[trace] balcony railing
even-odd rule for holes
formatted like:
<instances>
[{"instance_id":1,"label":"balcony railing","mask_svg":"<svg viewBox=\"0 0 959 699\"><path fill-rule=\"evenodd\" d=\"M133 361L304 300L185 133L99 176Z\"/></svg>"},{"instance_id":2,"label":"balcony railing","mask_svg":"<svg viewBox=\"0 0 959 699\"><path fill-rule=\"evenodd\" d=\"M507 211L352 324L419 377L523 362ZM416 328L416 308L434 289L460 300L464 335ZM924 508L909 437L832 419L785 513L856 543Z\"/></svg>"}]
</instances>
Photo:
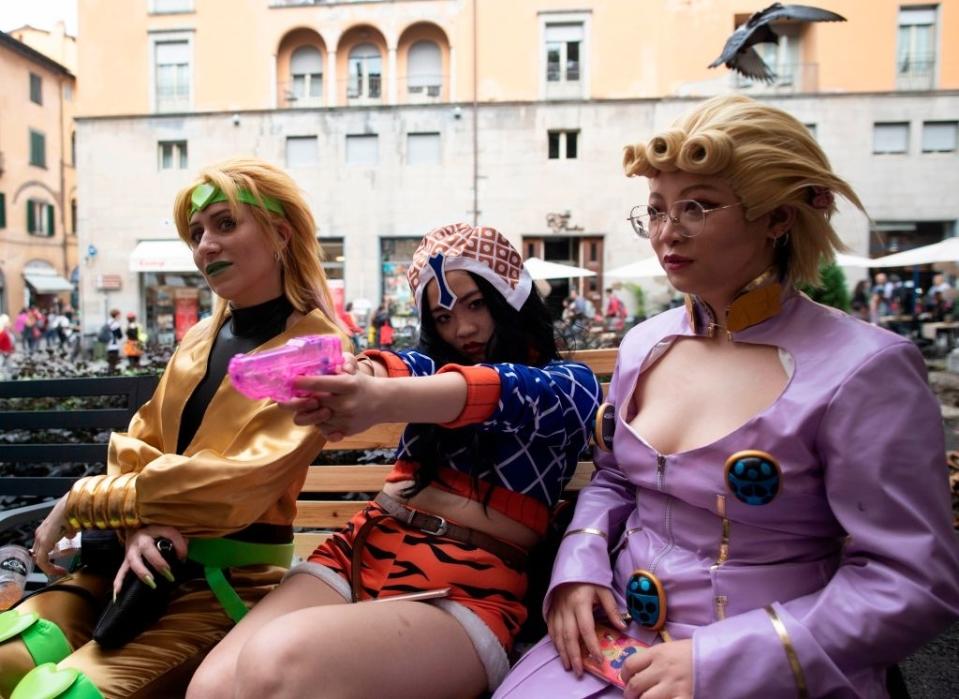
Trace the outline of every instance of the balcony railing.
<instances>
[{"instance_id":1,"label":"balcony railing","mask_svg":"<svg viewBox=\"0 0 959 699\"><path fill-rule=\"evenodd\" d=\"M325 106L325 84L320 81L318 90L319 94L298 94L301 90L295 86L292 81L287 81L278 84L278 104L280 108L301 108L320 107ZM311 85L314 92L318 89Z\"/></svg>"},{"instance_id":2,"label":"balcony railing","mask_svg":"<svg viewBox=\"0 0 959 699\"><path fill-rule=\"evenodd\" d=\"M431 75L425 75L421 74L401 79L398 86L399 94L399 101L414 104L424 104L441 102L443 96L443 86L445 82L445 76L439 74Z\"/></svg>"},{"instance_id":3,"label":"balcony railing","mask_svg":"<svg viewBox=\"0 0 959 699\"><path fill-rule=\"evenodd\" d=\"M818 92L819 88L818 79L818 63L781 63L769 66L775 75L771 82L766 82L749 78L736 73L732 73L735 86L739 90L752 93L809 93Z\"/></svg>"},{"instance_id":4,"label":"balcony railing","mask_svg":"<svg viewBox=\"0 0 959 699\"><path fill-rule=\"evenodd\" d=\"M348 78L346 95L349 104L377 103L381 100L382 94L382 76L374 74L365 76L355 75Z\"/></svg>"},{"instance_id":5,"label":"balcony railing","mask_svg":"<svg viewBox=\"0 0 959 699\"><path fill-rule=\"evenodd\" d=\"M934 54L907 54L897 58L897 88L908 90L925 90L932 89L935 84L935 77L936 63Z\"/></svg>"}]
</instances>

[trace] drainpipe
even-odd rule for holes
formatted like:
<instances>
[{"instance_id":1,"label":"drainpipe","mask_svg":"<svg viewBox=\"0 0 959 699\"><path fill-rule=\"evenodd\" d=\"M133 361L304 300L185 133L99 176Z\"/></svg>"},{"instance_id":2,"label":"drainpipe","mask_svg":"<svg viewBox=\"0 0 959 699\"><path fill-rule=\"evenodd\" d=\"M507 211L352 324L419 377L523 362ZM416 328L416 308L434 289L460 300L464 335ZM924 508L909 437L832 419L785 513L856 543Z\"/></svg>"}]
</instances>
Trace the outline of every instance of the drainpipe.
<instances>
[{"instance_id":1,"label":"drainpipe","mask_svg":"<svg viewBox=\"0 0 959 699\"><path fill-rule=\"evenodd\" d=\"M58 80L59 93L60 150L59 166L60 192L60 198L61 229L63 237L63 247L62 245L63 258L64 278L69 280L70 276L68 253L68 242L66 222L65 202L66 198L65 187L65 153L64 114L63 95L64 85L63 76Z\"/></svg>"},{"instance_id":2,"label":"drainpipe","mask_svg":"<svg viewBox=\"0 0 959 699\"><path fill-rule=\"evenodd\" d=\"M473 19L472 24L473 62L473 100L472 104L473 136L473 221L474 228L478 223L478 217L479 213L478 204L478 117L478 57L477 36L478 32L477 25L477 7L479 0L473 0L472 7Z\"/></svg>"}]
</instances>

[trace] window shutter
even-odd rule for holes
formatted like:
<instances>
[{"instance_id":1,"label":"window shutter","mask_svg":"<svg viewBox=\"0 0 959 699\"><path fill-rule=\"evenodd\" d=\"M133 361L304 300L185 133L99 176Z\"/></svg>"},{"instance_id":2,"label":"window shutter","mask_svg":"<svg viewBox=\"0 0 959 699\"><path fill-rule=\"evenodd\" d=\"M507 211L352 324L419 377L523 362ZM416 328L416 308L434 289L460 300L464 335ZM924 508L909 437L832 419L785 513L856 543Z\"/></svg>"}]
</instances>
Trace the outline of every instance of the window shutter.
<instances>
[{"instance_id":1,"label":"window shutter","mask_svg":"<svg viewBox=\"0 0 959 699\"><path fill-rule=\"evenodd\" d=\"M47 220L47 235L51 237L54 235L55 228L54 211L54 206L50 205L46 206Z\"/></svg>"},{"instance_id":2,"label":"window shutter","mask_svg":"<svg viewBox=\"0 0 959 699\"><path fill-rule=\"evenodd\" d=\"M583 40L584 36L584 30L583 23L580 22L576 23L547 24L545 28L545 39L547 43L558 42L579 42Z\"/></svg>"},{"instance_id":3,"label":"window shutter","mask_svg":"<svg viewBox=\"0 0 959 699\"><path fill-rule=\"evenodd\" d=\"M27 232L32 234L35 230L35 206L33 200L27 200Z\"/></svg>"}]
</instances>

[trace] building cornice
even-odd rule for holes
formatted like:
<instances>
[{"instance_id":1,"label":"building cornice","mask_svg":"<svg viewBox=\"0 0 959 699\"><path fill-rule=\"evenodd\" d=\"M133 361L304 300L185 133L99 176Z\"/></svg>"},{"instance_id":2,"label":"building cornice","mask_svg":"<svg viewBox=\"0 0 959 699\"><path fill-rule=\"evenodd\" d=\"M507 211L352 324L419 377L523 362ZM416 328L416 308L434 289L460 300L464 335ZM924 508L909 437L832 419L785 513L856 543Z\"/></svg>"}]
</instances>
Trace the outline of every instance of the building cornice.
<instances>
[{"instance_id":1,"label":"building cornice","mask_svg":"<svg viewBox=\"0 0 959 699\"><path fill-rule=\"evenodd\" d=\"M312 114L322 113L327 114L363 112L393 112L401 110L449 110L458 107L464 110L472 107L472 103L464 101L426 104L403 104L297 108L231 109L202 111L76 116L74 121L79 122L142 119L182 119L190 117L205 118L232 118L237 115ZM509 108L543 106L614 106L636 104L652 104L660 102L695 103L707 100L709 96L662 96L643 98L526 100L483 102L476 104L481 109ZM959 97L959 89L928 91L907 91L903 90L831 93L805 93L749 95L759 101L773 100L778 101L802 100L814 98L841 99L851 99L877 97L904 98L913 97Z\"/></svg>"}]
</instances>

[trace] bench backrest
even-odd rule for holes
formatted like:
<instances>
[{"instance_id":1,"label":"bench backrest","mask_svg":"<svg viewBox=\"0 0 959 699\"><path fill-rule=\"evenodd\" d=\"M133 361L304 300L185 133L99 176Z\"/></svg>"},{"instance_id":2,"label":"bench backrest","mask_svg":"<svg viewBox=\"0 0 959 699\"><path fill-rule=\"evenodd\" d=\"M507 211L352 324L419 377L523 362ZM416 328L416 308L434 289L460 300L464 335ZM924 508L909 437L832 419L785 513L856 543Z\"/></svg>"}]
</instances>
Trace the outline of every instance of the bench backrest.
<instances>
[{"instance_id":1,"label":"bench backrest","mask_svg":"<svg viewBox=\"0 0 959 699\"><path fill-rule=\"evenodd\" d=\"M121 376L0 381L0 425L8 438L13 430L27 431L27 441L0 441L0 464L50 464L77 463L89 466L91 474L98 471L106 461L108 445L106 441L97 442L91 437L73 442L62 441L60 430L70 430L73 435L99 431L104 433L126 429L133 415L153 394L159 377L155 375ZM78 476L20 475L0 477L0 495L23 495L57 497L67 492ZM18 399L28 399L34 404L47 399L51 405L43 410L17 409ZM52 430L52 437L61 436L61 441L50 443L48 439L40 440L36 433ZM89 407L89 402L109 403L111 407ZM32 469L24 468L26 474Z\"/></svg>"},{"instance_id":2,"label":"bench backrest","mask_svg":"<svg viewBox=\"0 0 959 699\"><path fill-rule=\"evenodd\" d=\"M56 403L48 410L15 410L7 406L0 409L0 424L6 429L38 430L87 428L105 430L125 430L133 414L153 393L159 377L143 376L0 381L0 399L23 398L49 398ZM365 504L365 500L341 500L329 495L352 493L373 494L379 490L391 466L366 464L330 465L335 452L379 449L392 450L397 444L404 424L377 425L360 434L326 445L309 472L298 503L296 553L304 557L332 531L343 525ZM75 462L89 465L86 475L101 472L107 456L107 444L89 441L78 443L40 443L32 442L19 444L0 442L0 463L30 464ZM19 475L0 477L0 495L58 497L67 491L78 476ZM589 365L598 376L607 377L613 372L617 349L583 350L567 355ZM73 407L77 397L117 397L118 406L106 408ZM592 462L583 461L567 488L567 492L577 492L590 478L593 468ZM4 524L0 516L0 531Z\"/></svg>"}]
</instances>

